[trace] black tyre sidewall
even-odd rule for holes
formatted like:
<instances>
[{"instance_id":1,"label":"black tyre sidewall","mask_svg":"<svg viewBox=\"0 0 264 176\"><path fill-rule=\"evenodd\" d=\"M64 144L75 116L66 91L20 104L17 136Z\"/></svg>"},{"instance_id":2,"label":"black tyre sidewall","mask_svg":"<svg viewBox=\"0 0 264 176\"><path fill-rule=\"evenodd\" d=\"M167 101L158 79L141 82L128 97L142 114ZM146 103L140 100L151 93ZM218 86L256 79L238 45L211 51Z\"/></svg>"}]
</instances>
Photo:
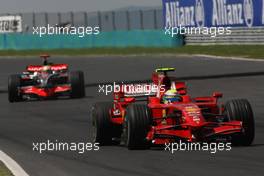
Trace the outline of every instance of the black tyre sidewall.
<instances>
[{"instance_id":1,"label":"black tyre sidewall","mask_svg":"<svg viewBox=\"0 0 264 176\"><path fill-rule=\"evenodd\" d=\"M128 149L132 150L135 149L146 149L150 147L150 144L146 139L147 134L150 128L151 123L151 119L150 112L147 106L148 105L140 104L132 104L127 108L126 117L124 124L124 142Z\"/></svg>"},{"instance_id":2,"label":"black tyre sidewall","mask_svg":"<svg viewBox=\"0 0 264 176\"><path fill-rule=\"evenodd\" d=\"M112 107L113 103L111 102L104 102L100 103L97 103L92 107L91 114L92 119L93 137L92 141L100 143L100 145L108 145L112 143L113 131L113 125L111 122L109 112Z\"/></svg>"},{"instance_id":3,"label":"black tyre sidewall","mask_svg":"<svg viewBox=\"0 0 264 176\"><path fill-rule=\"evenodd\" d=\"M242 121L243 129L242 133L232 135L232 144L236 146L247 146L251 145L254 139L255 133L255 129L254 116L251 105L250 104L247 99L238 99L236 100L232 100L227 102L225 108L225 112L227 119L227 121L232 121L236 120L238 121Z\"/></svg>"},{"instance_id":4,"label":"black tyre sidewall","mask_svg":"<svg viewBox=\"0 0 264 176\"><path fill-rule=\"evenodd\" d=\"M70 72L70 76L69 79L71 86L71 98L81 98L85 96L85 88L84 77L84 73L81 71L72 71L74 72Z\"/></svg>"},{"instance_id":5,"label":"black tyre sidewall","mask_svg":"<svg viewBox=\"0 0 264 176\"><path fill-rule=\"evenodd\" d=\"M19 94L19 88L21 84L21 79L20 75L11 75L10 77L9 75L8 82L8 98L9 102L17 102L21 100L21 96Z\"/></svg>"}]
</instances>

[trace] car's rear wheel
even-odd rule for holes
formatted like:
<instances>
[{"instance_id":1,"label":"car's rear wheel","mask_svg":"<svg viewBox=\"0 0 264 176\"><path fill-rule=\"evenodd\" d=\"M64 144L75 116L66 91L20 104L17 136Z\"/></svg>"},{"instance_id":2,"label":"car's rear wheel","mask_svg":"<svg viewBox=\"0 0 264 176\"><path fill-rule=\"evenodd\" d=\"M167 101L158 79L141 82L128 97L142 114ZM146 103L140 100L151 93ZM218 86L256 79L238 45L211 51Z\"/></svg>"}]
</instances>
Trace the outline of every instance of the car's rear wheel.
<instances>
[{"instance_id":1,"label":"car's rear wheel","mask_svg":"<svg viewBox=\"0 0 264 176\"><path fill-rule=\"evenodd\" d=\"M19 90L19 89L21 85L21 79L20 75L11 75L10 77L9 75L8 82L8 98L9 102L17 102L22 100Z\"/></svg>"},{"instance_id":2,"label":"car's rear wheel","mask_svg":"<svg viewBox=\"0 0 264 176\"><path fill-rule=\"evenodd\" d=\"M148 131L150 130L151 122L151 117L149 109L147 105L141 104L133 104L128 107L126 112L126 116L123 129L123 135L122 137L125 144L130 150L137 149L146 149L150 147L150 142L146 139Z\"/></svg>"},{"instance_id":3,"label":"car's rear wheel","mask_svg":"<svg viewBox=\"0 0 264 176\"><path fill-rule=\"evenodd\" d=\"M232 100L227 102L225 106L225 113L227 120L228 121L232 121L236 120L238 121L242 121L243 129L244 130L240 133L232 135L232 144L235 145L243 146L247 146L251 145L254 139L255 134L255 130L254 117L252 109L250 103L249 104L248 100L242 99L238 99L236 100Z\"/></svg>"},{"instance_id":4,"label":"car's rear wheel","mask_svg":"<svg viewBox=\"0 0 264 176\"><path fill-rule=\"evenodd\" d=\"M85 96L85 88L84 77L84 73L81 71L72 71L74 72L70 72L70 78L69 78L71 86L71 98L81 98Z\"/></svg>"},{"instance_id":5,"label":"car's rear wheel","mask_svg":"<svg viewBox=\"0 0 264 176\"><path fill-rule=\"evenodd\" d=\"M113 132L113 125L111 122L110 117L110 111L111 107L112 109L113 103L109 102L102 102L100 103L96 103L92 108L91 114L92 120L92 127L91 132L92 142L96 142L100 144L101 145L108 145L112 144Z\"/></svg>"}]
</instances>

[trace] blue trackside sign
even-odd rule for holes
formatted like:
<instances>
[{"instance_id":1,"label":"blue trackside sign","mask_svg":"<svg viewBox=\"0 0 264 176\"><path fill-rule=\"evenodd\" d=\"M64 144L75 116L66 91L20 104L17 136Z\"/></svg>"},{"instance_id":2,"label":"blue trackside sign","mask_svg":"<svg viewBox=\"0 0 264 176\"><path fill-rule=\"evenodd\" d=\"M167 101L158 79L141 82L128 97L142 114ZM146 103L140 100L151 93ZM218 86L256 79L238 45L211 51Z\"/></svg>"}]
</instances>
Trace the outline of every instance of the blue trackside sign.
<instances>
[{"instance_id":1,"label":"blue trackside sign","mask_svg":"<svg viewBox=\"0 0 264 176\"><path fill-rule=\"evenodd\" d=\"M163 5L164 23L165 27L177 27L181 26L188 27L224 27L228 26L233 27L243 27L264 26L264 0L163 0Z\"/></svg>"}]
</instances>

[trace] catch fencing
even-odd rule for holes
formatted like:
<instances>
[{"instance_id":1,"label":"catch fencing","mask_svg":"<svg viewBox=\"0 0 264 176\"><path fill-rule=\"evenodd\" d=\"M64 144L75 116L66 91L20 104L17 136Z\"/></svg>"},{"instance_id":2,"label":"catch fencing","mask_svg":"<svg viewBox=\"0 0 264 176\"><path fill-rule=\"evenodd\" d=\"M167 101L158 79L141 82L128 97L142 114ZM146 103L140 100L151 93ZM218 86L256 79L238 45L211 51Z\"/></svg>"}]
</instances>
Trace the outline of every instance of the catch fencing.
<instances>
[{"instance_id":1,"label":"catch fencing","mask_svg":"<svg viewBox=\"0 0 264 176\"><path fill-rule=\"evenodd\" d=\"M33 27L42 27L49 25L53 26L58 25L62 26L67 25L78 27L80 26L85 27L89 26L92 27L100 27L101 32L118 31L143 30L154 30L163 28L163 13L161 8L159 9L133 10L98 12L77 12L55 13L49 13L45 12L39 13L29 13L7 14L1 14L0 16L17 15L22 17L22 33L33 33Z\"/></svg>"},{"instance_id":2,"label":"catch fencing","mask_svg":"<svg viewBox=\"0 0 264 176\"><path fill-rule=\"evenodd\" d=\"M159 9L133 10L125 10L102 12L79 12L57 13L29 13L7 14L1 14L0 17L0 41L0 49L14 49L18 50L35 49L46 49L69 48L84 48L117 47L119 48L124 47L177 47L183 45L183 36L178 35L173 38L165 35L162 30L163 26L163 13L161 8ZM41 37L35 33L35 28L46 27L46 28L50 26L55 27L74 27L75 29L79 28L88 27L95 28L99 27L100 31L100 35L84 35L82 38L77 35L44 35ZM1 20L3 25L1 29Z\"/></svg>"}]
</instances>

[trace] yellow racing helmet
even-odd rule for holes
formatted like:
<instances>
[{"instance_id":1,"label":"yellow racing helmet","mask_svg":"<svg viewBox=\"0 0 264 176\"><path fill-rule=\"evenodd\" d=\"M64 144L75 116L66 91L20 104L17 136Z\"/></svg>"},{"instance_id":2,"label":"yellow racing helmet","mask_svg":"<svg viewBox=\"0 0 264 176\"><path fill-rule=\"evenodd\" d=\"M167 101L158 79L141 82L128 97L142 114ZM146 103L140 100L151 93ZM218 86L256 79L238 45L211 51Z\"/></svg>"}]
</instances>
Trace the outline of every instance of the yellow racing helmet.
<instances>
[{"instance_id":1,"label":"yellow racing helmet","mask_svg":"<svg viewBox=\"0 0 264 176\"><path fill-rule=\"evenodd\" d=\"M170 103L178 102L182 99L181 98L177 93L177 90L175 89L171 89L167 91L166 91L163 96L163 101L165 104Z\"/></svg>"}]
</instances>

